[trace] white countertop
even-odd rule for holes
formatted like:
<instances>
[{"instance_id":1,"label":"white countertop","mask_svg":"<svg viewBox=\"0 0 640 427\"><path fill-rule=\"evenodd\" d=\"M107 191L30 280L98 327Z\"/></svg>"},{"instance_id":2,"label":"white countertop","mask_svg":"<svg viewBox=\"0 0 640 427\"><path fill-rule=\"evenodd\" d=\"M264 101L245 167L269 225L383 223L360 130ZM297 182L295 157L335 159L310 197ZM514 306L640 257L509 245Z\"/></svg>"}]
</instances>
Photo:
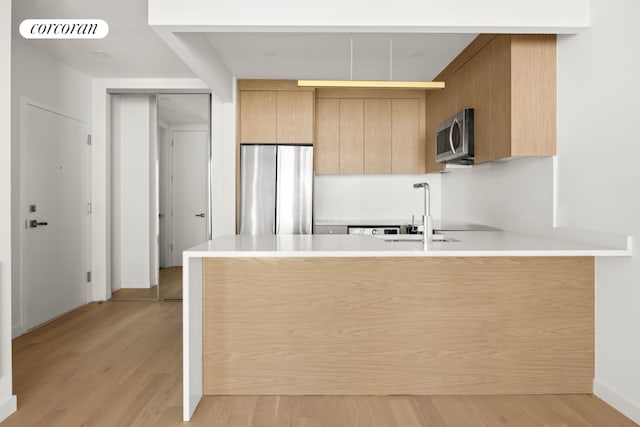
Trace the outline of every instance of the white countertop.
<instances>
[{"instance_id":1,"label":"white countertop","mask_svg":"<svg viewBox=\"0 0 640 427\"><path fill-rule=\"evenodd\" d=\"M444 236L457 241L445 242L432 241L425 247L421 241L385 241L373 236L347 235L229 235L219 237L190 249L184 253L185 257L405 257L428 256L446 257L491 256L626 256L631 255L631 247L629 239L625 240L624 244L608 245L545 237L502 231L447 231ZM412 235L397 235L400 239L411 238Z\"/></svg>"}]
</instances>

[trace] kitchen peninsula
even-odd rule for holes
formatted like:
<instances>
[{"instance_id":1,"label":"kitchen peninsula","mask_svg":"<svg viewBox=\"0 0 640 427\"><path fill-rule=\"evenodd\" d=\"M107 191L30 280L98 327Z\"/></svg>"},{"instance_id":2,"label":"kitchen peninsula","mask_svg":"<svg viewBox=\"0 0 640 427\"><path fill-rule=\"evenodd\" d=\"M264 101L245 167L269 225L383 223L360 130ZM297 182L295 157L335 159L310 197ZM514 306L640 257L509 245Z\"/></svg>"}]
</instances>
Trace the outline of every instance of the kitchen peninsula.
<instances>
[{"instance_id":1,"label":"kitchen peninsula","mask_svg":"<svg viewBox=\"0 0 640 427\"><path fill-rule=\"evenodd\" d=\"M626 236L599 244L497 231L447 232L447 242L435 242L387 241L371 236L305 235L223 236L184 252L184 419L189 420L203 395L331 395L591 393L594 373L594 256L627 256L631 247Z\"/></svg>"}]
</instances>

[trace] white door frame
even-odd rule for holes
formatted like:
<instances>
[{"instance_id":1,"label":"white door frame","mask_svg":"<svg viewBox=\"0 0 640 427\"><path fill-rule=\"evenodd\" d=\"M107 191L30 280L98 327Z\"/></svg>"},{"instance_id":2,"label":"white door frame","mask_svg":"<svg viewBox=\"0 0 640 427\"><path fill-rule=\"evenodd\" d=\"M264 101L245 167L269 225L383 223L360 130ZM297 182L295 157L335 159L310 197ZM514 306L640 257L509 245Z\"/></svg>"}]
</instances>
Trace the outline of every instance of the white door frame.
<instances>
[{"instance_id":1,"label":"white door frame","mask_svg":"<svg viewBox=\"0 0 640 427\"><path fill-rule=\"evenodd\" d=\"M27 217L25 209L27 200L26 195L26 188L27 164L26 153L27 133L27 108L30 106L41 109L60 116L76 121L85 125L86 129L86 134L90 136L90 126L88 122L60 110L23 96L20 96L20 177L19 216L20 238L19 236L20 250L19 269L20 273L19 284L20 306L20 320L19 331L15 331L19 335L25 332L24 326L25 322L25 277L26 235L27 231L26 226ZM88 213L86 223L86 271L91 271L91 215ZM91 203L91 146L87 144L86 156L87 190L87 203ZM91 300L91 290L88 283L85 294L85 304Z\"/></svg>"}]
</instances>

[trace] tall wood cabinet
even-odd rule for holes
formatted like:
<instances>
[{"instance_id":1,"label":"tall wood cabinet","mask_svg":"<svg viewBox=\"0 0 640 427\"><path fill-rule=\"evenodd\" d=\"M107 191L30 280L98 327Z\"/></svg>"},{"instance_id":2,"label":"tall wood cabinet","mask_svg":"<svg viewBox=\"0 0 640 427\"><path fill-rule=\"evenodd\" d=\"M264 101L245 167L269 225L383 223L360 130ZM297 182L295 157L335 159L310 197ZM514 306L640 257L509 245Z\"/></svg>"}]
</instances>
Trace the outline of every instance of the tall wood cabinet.
<instances>
[{"instance_id":1,"label":"tall wood cabinet","mask_svg":"<svg viewBox=\"0 0 640 427\"><path fill-rule=\"evenodd\" d=\"M322 174L418 174L425 172L425 110L424 91L414 90L318 89L316 93L316 155L315 173Z\"/></svg>"},{"instance_id":2,"label":"tall wood cabinet","mask_svg":"<svg viewBox=\"0 0 640 427\"><path fill-rule=\"evenodd\" d=\"M474 139L476 164L514 156L553 156L556 150L556 35L503 35L481 35L464 50L435 80L444 80L446 85L444 90L428 92L426 104L427 141L426 164L427 173L443 170L444 166L435 162L435 129L437 124L456 112L465 108L474 108Z\"/></svg>"}]
</instances>

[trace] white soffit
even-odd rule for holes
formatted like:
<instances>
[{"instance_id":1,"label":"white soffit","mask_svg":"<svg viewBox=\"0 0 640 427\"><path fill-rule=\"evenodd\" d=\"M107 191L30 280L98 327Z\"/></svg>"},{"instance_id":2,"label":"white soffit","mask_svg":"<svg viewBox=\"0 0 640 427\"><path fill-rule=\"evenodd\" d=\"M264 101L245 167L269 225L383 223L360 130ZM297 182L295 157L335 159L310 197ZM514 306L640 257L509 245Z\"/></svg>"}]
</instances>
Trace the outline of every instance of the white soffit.
<instances>
[{"instance_id":1,"label":"white soffit","mask_svg":"<svg viewBox=\"0 0 640 427\"><path fill-rule=\"evenodd\" d=\"M319 33L208 33L208 40L232 73L238 78L317 79L390 80L431 80L475 38L477 34L368 34ZM353 76L351 76L351 40L353 40ZM390 65L390 40L392 47L392 61Z\"/></svg>"}]
</instances>

